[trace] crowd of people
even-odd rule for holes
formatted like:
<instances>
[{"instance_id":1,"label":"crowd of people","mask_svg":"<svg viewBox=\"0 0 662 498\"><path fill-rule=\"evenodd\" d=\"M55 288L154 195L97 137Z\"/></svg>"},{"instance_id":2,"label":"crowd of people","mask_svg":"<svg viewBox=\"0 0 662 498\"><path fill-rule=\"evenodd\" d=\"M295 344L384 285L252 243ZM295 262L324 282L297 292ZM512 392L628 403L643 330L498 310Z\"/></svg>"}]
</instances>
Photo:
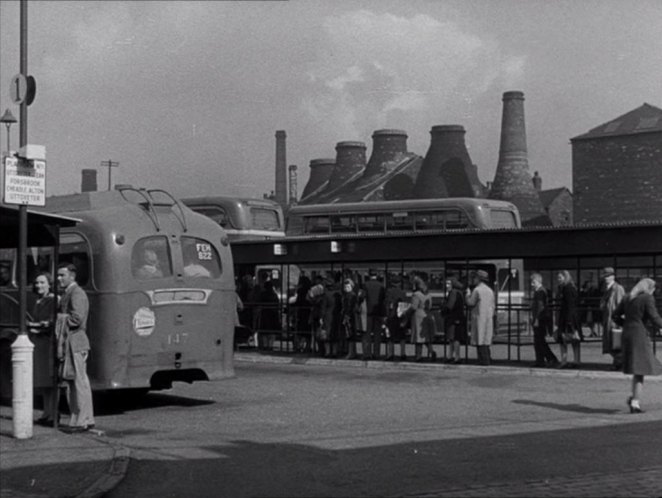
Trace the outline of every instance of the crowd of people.
<instances>
[{"instance_id":1,"label":"crowd of people","mask_svg":"<svg viewBox=\"0 0 662 498\"><path fill-rule=\"evenodd\" d=\"M456 364L463 362L461 344L475 346L478 365L489 365L493 362L491 350L495 334L497 304L490 276L485 270L472 271L463 283L456 275L448 275L441 304L434 307L424 275L389 274L386 285L376 271L371 269L364 276L350 270L311 277L301 274L292 302L290 318L280 316L279 298L268 280L254 287L252 294L243 293L242 299L263 305L248 312L260 310L262 327L266 323L275 334L286 328L306 332L295 336L295 351L311 351L321 357L386 361L407 360L407 344L413 344L413 362L435 361L437 356L434 348L435 338L441 330L449 349L444 362ZM613 358L612 368L633 375L632 394L628 401L632 411L637 413L644 376L662 374L662 366L656 359L642 319L648 320L662 328L653 300L654 280L642 279L628 294L616 280L614 268L606 267L601 272L602 283L598 311L593 313L593 320L599 320L603 353ZM529 318L533 334L534 368L577 368L581 366L581 344L585 339L580 294L569 270L561 270L556 273L556 293L552 295L539 271L530 274L531 293ZM558 357L553 350L552 344L558 344ZM274 344L271 334L268 349Z\"/></svg>"}]
</instances>

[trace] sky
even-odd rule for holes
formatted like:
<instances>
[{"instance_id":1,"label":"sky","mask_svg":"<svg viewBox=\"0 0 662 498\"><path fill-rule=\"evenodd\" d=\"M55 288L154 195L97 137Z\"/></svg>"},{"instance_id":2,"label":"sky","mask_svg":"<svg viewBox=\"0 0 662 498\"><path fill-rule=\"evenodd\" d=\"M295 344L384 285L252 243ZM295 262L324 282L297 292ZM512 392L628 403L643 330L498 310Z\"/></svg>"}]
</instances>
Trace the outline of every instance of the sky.
<instances>
[{"instance_id":1,"label":"sky","mask_svg":"<svg viewBox=\"0 0 662 498\"><path fill-rule=\"evenodd\" d=\"M28 1L28 73L36 79L37 95L28 109L28 143L46 146L48 196L80 191L82 168L97 168L99 190L108 189L108 171L100 162L112 160L120 163L112 172L112 183L164 189L179 197L214 194L259 197L275 189L275 131L287 131L287 164L297 164L299 196L308 180L311 159L335 157L335 144L348 140L365 142L370 156L374 130L393 127L408 132L408 150L424 157L430 144L430 130L434 125L459 124L465 127L467 147L483 184L493 180L498 159L503 92L514 90L524 91L529 168L542 176L543 188L572 187L571 138L647 103L662 108L662 0L334 0L248 1ZM19 0L0 1L0 113L8 107L17 118L20 110L10 99L9 83L20 67ZM18 146L18 125L11 127L11 148ZM0 130L1 149L6 151L6 129Z\"/></svg>"}]
</instances>

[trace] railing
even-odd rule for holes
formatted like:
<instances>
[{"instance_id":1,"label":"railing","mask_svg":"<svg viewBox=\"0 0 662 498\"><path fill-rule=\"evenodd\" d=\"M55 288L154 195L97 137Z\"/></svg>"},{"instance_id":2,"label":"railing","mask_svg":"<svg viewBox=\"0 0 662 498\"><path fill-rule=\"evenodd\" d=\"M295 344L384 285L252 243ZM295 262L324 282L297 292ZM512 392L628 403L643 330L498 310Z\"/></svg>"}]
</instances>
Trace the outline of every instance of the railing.
<instances>
[{"instance_id":1,"label":"railing","mask_svg":"<svg viewBox=\"0 0 662 498\"><path fill-rule=\"evenodd\" d=\"M310 318L314 308L309 305L300 305L284 303L249 303L244 303L242 325L250 329L256 339L251 346L260 351L274 351L284 354L296 354L313 355L317 350L317 340ZM520 364L533 362L533 331L530 321L530 307L526 304L497 305L497 315L500 319L495 319L494 335L492 346L492 361ZM583 341L580 346L591 354L585 364L589 368L611 367L611 357L602 353L602 325L594 322L582 322ZM433 344L440 361L449 359L449 344L446 337L439 307L434 307L432 311L438 329ZM461 342L464 361L470 362L476 360L474 348L470 346L470 312L467 319L467 340ZM654 351L662 339L659 333L651 333ZM556 347L555 335L546 337L552 348ZM585 311L581 306L578 310L579 316L586 316ZM354 341L361 345L361 334L357 334ZM552 310L555 318L557 309L552 304ZM382 343L387 343L388 339L382 338ZM345 352L340 351L339 356L344 356ZM554 323L554 334L557 327ZM411 340L408 334L407 343Z\"/></svg>"}]
</instances>

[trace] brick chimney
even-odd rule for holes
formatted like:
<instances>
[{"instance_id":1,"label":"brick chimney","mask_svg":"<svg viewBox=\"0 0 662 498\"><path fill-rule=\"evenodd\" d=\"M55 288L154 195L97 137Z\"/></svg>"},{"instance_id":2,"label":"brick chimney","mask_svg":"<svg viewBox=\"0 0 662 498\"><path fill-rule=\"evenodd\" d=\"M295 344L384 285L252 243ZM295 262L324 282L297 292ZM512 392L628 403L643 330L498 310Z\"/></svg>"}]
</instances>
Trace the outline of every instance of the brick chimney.
<instances>
[{"instance_id":1,"label":"brick chimney","mask_svg":"<svg viewBox=\"0 0 662 498\"><path fill-rule=\"evenodd\" d=\"M414 189L414 198L472 197L479 196L482 189L481 185L465 144L465 128L460 125L439 125L431 127L431 142L416 182Z\"/></svg>"},{"instance_id":2,"label":"brick chimney","mask_svg":"<svg viewBox=\"0 0 662 498\"><path fill-rule=\"evenodd\" d=\"M505 200L511 202L517 206L523 223L545 214L543 207L529 172L528 163L524 113L524 94L520 91L510 91L503 94L503 108L499 157L496 173L489 197L493 199Z\"/></svg>"},{"instance_id":3,"label":"brick chimney","mask_svg":"<svg viewBox=\"0 0 662 498\"><path fill-rule=\"evenodd\" d=\"M276 139L275 177L275 201L285 208L287 201L287 176L286 153L286 132L283 130L278 130L275 135Z\"/></svg>"},{"instance_id":4,"label":"brick chimney","mask_svg":"<svg viewBox=\"0 0 662 498\"><path fill-rule=\"evenodd\" d=\"M93 192L97 191L97 169L82 169L82 173L81 192Z\"/></svg>"},{"instance_id":5,"label":"brick chimney","mask_svg":"<svg viewBox=\"0 0 662 498\"><path fill-rule=\"evenodd\" d=\"M310 160L310 174L309 179L302 193L301 201L305 201L307 196L319 189L323 184L329 180L335 166L335 159L321 158Z\"/></svg>"},{"instance_id":6,"label":"brick chimney","mask_svg":"<svg viewBox=\"0 0 662 498\"><path fill-rule=\"evenodd\" d=\"M388 170L388 164L400 160L403 155L407 153L407 135L405 131L394 129L381 129L374 132L372 136L373 142L372 152L364 173L364 177L385 174Z\"/></svg>"},{"instance_id":7,"label":"brick chimney","mask_svg":"<svg viewBox=\"0 0 662 498\"><path fill-rule=\"evenodd\" d=\"M343 141L336 144L336 155L335 166L329 179L329 183L323 194L330 193L364 170L366 163L366 146L364 142L358 141Z\"/></svg>"}]
</instances>

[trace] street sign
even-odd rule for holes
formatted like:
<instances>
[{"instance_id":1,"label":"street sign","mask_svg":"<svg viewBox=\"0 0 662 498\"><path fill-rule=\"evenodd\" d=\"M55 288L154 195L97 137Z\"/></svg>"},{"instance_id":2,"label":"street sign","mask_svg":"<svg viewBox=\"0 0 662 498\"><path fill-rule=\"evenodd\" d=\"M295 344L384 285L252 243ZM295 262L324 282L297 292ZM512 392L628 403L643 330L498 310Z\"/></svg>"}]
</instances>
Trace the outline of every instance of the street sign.
<instances>
[{"instance_id":1,"label":"street sign","mask_svg":"<svg viewBox=\"0 0 662 498\"><path fill-rule=\"evenodd\" d=\"M25 102L28 106L33 102L36 92L36 82L33 76L26 76L20 73L12 78L10 85L10 98L15 104L19 105Z\"/></svg>"},{"instance_id":2,"label":"street sign","mask_svg":"<svg viewBox=\"0 0 662 498\"><path fill-rule=\"evenodd\" d=\"M4 167L4 202L8 204L13 204L37 206L45 206L46 190L46 161L39 159L26 159L14 157L6 157Z\"/></svg>"}]
</instances>

